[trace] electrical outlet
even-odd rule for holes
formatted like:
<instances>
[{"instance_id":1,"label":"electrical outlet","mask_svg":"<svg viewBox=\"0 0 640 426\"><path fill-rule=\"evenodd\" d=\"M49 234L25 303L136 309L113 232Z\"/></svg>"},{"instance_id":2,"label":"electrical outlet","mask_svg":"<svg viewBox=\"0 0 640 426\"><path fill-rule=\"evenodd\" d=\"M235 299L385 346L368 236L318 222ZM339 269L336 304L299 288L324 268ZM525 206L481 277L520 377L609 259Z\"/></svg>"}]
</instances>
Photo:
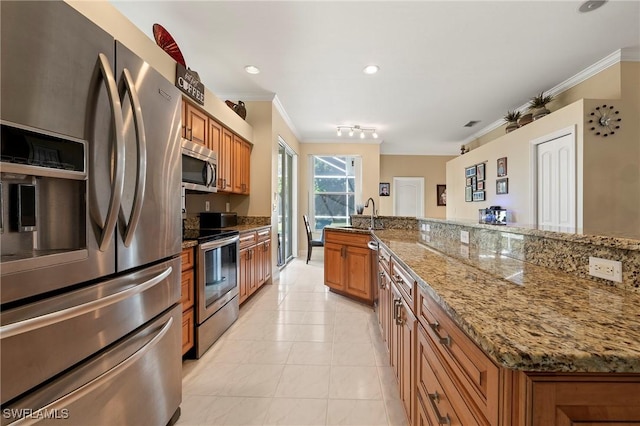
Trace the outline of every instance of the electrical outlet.
<instances>
[{"instance_id":1,"label":"electrical outlet","mask_svg":"<svg viewBox=\"0 0 640 426\"><path fill-rule=\"evenodd\" d=\"M593 276L617 282L622 282L622 264L620 261L616 261L594 257L589 257L589 274Z\"/></svg>"},{"instance_id":2,"label":"electrical outlet","mask_svg":"<svg viewBox=\"0 0 640 426\"><path fill-rule=\"evenodd\" d=\"M460 240L462 243L469 244L469 232L467 231L460 231Z\"/></svg>"},{"instance_id":3,"label":"electrical outlet","mask_svg":"<svg viewBox=\"0 0 640 426\"><path fill-rule=\"evenodd\" d=\"M205 201L205 211L208 211L206 212L210 211L210 203L209 201Z\"/></svg>"},{"instance_id":4,"label":"electrical outlet","mask_svg":"<svg viewBox=\"0 0 640 426\"><path fill-rule=\"evenodd\" d=\"M430 232L430 224L425 224L425 231Z\"/></svg>"}]
</instances>

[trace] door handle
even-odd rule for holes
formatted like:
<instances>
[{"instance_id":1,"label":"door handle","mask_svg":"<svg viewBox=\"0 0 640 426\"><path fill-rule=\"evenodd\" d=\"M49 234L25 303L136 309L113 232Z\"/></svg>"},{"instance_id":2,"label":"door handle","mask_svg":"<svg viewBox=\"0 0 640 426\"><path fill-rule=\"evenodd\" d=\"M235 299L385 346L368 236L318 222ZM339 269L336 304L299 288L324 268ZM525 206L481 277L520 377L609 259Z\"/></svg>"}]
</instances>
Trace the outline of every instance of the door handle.
<instances>
[{"instance_id":1,"label":"door handle","mask_svg":"<svg viewBox=\"0 0 640 426\"><path fill-rule=\"evenodd\" d=\"M117 85L107 57L100 52L92 78L90 98L98 100L99 78L103 79L111 108L112 121L115 139L115 149L113 149L113 159L111 167L111 186L109 203L104 223L97 241L99 250L105 251L114 232L117 220L124 188L124 164L125 160L124 127L121 103L118 94ZM88 136L92 134L96 116L96 104L90 106L86 124ZM91 198L96 198L95 187ZM97 205L97 201L93 201L90 206Z\"/></svg>"},{"instance_id":2,"label":"door handle","mask_svg":"<svg viewBox=\"0 0 640 426\"><path fill-rule=\"evenodd\" d=\"M123 241L125 247L129 247L133 238L141 216L146 186L147 157L146 136L142 114L140 101L131 75L128 69L123 69L123 80L132 106L137 145L137 170L136 183L133 202L133 206L128 225L126 225ZM124 215L121 208L122 219L125 224Z\"/></svg>"},{"instance_id":3,"label":"door handle","mask_svg":"<svg viewBox=\"0 0 640 426\"><path fill-rule=\"evenodd\" d=\"M441 337L438 331L440 326L439 322L437 320L433 323L428 323L429 327L433 330L441 344L447 346L451 346L451 337L447 335L446 337Z\"/></svg>"},{"instance_id":4,"label":"door handle","mask_svg":"<svg viewBox=\"0 0 640 426\"><path fill-rule=\"evenodd\" d=\"M393 304L394 302L393 312L393 316L397 325L402 325L402 321L400 317L400 307L402 306L402 302L401 299L394 299Z\"/></svg>"},{"instance_id":5,"label":"door handle","mask_svg":"<svg viewBox=\"0 0 640 426\"><path fill-rule=\"evenodd\" d=\"M166 270L142 283L102 298L89 302L46 314L3 326L0 327L0 340L48 326L57 323L65 321L109 306L120 301L141 293L161 282L172 273L172 267L168 267Z\"/></svg>"}]
</instances>

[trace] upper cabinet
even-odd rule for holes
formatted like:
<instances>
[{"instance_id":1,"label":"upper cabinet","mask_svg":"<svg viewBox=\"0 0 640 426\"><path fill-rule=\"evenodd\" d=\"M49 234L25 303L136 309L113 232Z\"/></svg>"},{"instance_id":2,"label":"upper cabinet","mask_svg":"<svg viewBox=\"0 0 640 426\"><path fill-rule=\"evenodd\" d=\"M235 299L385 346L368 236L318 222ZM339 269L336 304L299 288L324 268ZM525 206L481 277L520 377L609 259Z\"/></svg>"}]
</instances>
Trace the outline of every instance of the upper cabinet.
<instances>
[{"instance_id":1,"label":"upper cabinet","mask_svg":"<svg viewBox=\"0 0 640 426\"><path fill-rule=\"evenodd\" d=\"M183 117L182 137L205 146L215 152L217 156L217 186L218 192L241 194L249 195L250 191L250 159L252 144L242 138L195 106L183 100L182 119Z\"/></svg>"},{"instance_id":2,"label":"upper cabinet","mask_svg":"<svg viewBox=\"0 0 640 426\"><path fill-rule=\"evenodd\" d=\"M207 135L209 117L205 113L189 103L185 103L185 121L186 129L185 138L193 142L209 147Z\"/></svg>"}]
</instances>

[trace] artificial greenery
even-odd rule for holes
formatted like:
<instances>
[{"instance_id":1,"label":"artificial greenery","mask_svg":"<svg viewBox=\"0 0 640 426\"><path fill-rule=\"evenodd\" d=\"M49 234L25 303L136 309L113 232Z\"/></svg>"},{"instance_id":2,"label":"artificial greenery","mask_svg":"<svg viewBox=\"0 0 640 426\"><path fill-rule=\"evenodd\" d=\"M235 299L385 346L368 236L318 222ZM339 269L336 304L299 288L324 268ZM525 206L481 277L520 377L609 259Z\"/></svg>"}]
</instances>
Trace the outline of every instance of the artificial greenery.
<instances>
[{"instance_id":1,"label":"artificial greenery","mask_svg":"<svg viewBox=\"0 0 640 426\"><path fill-rule=\"evenodd\" d=\"M517 122L517 121L521 116L521 112L519 111L507 111L507 113L504 117L504 119L506 122L513 123Z\"/></svg>"},{"instance_id":2,"label":"artificial greenery","mask_svg":"<svg viewBox=\"0 0 640 426\"><path fill-rule=\"evenodd\" d=\"M551 95L544 95L544 92L539 92L541 93L531 98L529 104L529 109L531 110L541 108L545 108L546 104L552 101L555 98Z\"/></svg>"}]
</instances>

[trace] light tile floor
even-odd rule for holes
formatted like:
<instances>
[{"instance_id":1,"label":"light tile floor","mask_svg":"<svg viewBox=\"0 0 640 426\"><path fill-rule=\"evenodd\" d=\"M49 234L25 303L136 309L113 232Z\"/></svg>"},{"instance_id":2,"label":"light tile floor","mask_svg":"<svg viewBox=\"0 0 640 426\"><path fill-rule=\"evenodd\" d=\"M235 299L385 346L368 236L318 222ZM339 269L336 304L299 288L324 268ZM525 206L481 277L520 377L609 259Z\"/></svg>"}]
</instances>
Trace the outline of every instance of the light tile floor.
<instances>
[{"instance_id":1,"label":"light tile floor","mask_svg":"<svg viewBox=\"0 0 640 426\"><path fill-rule=\"evenodd\" d=\"M281 272L279 282L264 287L241 308L239 319L201 359L185 361L183 365L183 392L182 413L177 425L407 425L407 423L385 346L381 339L375 314L371 308L329 292L323 284L323 267L322 250L315 249L312 262L296 259Z\"/></svg>"}]
</instances>

